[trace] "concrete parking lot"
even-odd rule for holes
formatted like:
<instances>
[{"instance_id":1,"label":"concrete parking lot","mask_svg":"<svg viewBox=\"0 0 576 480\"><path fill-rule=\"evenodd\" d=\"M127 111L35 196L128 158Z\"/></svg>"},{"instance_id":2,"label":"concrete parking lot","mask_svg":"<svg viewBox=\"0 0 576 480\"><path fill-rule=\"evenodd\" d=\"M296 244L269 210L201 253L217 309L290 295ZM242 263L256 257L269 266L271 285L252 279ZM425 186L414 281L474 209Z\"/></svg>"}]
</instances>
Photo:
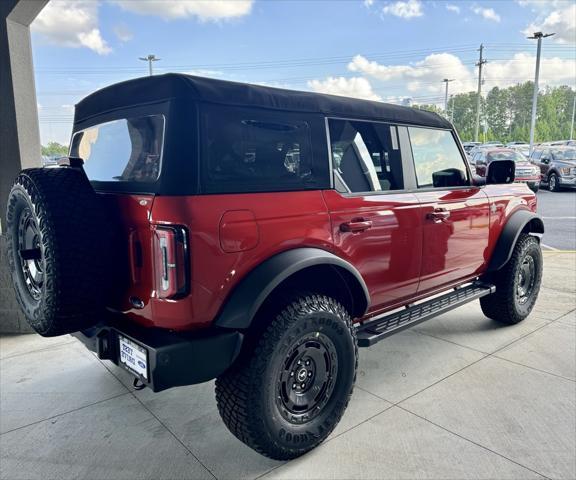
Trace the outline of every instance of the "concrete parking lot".
<instances>
[{"instance_id":1,"label":"concrete parking lot","mask_svg":"<svg viewBox=\"0 0 576 480\"><path fill-rule=\"evenodd\" d=\"M155 393L147 390L133 391L129 375L108 362L101 362L71 337L44 339L34 335L0 336L0 477L4 479L201 478L386 478L477 479L576 478L576 254L546 251L544 284L535 311L523 324L503 327L483 317L477 302L392 337L368 350L362 350L357 385L351 405L338 428L324 445L300 459L285 464L261 457L235 439L222 425L215 406L212 383Z\"/></svg>"},{"instance_id":2,"label":"concrete parking lot","mask_svg":"<svg viewBox=\"0 0 576 480\"><path fill-rule=\"evenodd\" d=\"M546 233L543 241L544 249L551 250L576 250L576 190L572 189L558 192L550 192L546 190L541 190L537 193L538 201L538 213L543 217L546 229Z\"/></svg>"}]
</instances>

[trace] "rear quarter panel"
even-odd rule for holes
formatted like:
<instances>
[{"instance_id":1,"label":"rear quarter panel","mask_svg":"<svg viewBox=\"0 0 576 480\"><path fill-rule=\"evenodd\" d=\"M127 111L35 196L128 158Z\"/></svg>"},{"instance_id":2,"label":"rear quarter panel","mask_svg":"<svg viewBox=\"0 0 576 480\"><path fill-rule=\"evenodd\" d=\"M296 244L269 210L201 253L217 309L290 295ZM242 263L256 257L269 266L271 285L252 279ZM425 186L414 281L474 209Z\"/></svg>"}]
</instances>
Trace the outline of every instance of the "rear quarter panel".
<instances>
[{"instance_id":1,"label":"rear quarter panel","mask_svg":"<svg viewBox=\"0 0 576 480\"><path fill-rule=\"evenodd\" d=\"M215 318L223 302L242 278L263 261L273 255L292 248L305 246L331 250L332 244L330 221L321 191L303 191L299 192L230 194L177 197L156 197L151 219L152 223L180 224L188 228L190 235L191 293L188 297L177 301L152 298L151 320L155 326L180 330L208 326ZM226 238L222 238L223 231Z\"/></svg>"}]
</instances>

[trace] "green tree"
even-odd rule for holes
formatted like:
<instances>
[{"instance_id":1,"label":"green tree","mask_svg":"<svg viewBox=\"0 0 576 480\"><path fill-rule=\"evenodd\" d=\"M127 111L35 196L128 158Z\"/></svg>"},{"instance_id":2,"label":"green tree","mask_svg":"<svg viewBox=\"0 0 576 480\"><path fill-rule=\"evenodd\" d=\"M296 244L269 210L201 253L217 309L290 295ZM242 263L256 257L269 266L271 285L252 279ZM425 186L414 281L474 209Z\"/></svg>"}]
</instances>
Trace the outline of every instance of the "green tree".
<instances>
[{"instance_id":1,"label":"green tree","mask_svg":"<svg viewBox=\"0 0 576 480\"><path fill-rule=\"evenodd\" d=\"M47 144L46 146L42 146L42 156L55 157L65 156L69 154L68 153L69 147L65 145L60 144L56 142L52 141Z\"/></svg>"},{"instance_id":2,"label":"green tree","mask_svg":"<svg viewBox=\"0 0 576 480\"><path fill-rule=\"evenodd\" d=\"M494 87L481 99L480 118L480 140L495 140L504 142L513 141L529 142L533 91L533 82L526 82L505 88ZM576 91L568 86L547 87L539 93L535 138L535 142L540 142L565 139L570 138L570 126L572 115L573 101ZM477 92L468 92L452 96L448 105L448 114L463 141L473 141L476 119ZM443 114L442 110L436 105L420 105L414 107Z\"/></svg>"}]
</instances>

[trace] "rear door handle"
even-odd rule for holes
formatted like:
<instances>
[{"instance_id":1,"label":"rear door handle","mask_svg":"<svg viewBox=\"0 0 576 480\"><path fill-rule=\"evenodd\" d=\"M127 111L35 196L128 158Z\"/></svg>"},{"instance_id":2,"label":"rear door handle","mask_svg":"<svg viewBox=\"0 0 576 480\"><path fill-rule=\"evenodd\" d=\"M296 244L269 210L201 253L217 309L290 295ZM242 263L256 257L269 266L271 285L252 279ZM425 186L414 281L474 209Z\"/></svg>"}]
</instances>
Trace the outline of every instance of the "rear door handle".
<instances>
[{"instance_id":1,"label":"rear door handle","mask_svg":"<svg viewBox=\"0 0 576 480\"><path fill-rule=\"evenodd\" d=\"M447 220L450 216L450 212L447 210L443 208L436 208L433 212L429 212L427 215L427 219L431 220L435 223L441 223Z\"/></svg>"},{"instance_id":2,"label":"rear door handle","mask_svg":"<svg viewBox=\"0 0 576 480\"><path fill-rule=\"evenodd\" d=\"M340 230L343 232L351 232L356 233L365 231L373 227L372 221L368 220L360 219L356 219L349 222L342 223L340 226Z\"/></svg>"}]
</instances>

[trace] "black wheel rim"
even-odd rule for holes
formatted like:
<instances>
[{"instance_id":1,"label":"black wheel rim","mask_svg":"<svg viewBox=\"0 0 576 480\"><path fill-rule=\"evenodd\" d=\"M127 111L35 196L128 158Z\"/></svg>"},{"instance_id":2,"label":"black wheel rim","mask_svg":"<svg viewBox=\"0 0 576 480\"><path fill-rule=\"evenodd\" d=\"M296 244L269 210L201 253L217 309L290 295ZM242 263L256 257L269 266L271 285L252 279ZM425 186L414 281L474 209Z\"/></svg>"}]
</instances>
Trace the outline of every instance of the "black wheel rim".
<instances>
[{"instance_id":1,"label":"black wheel rim","mask_svg":"<svg viewBox=\"0 0 576 480\"><path fill-rule=\"evenodd\" d=\"M331 397L335 384L338 371L338 359L336 349L331 339L320 332L313 332L295 341L282 363L278 381L277 399L276 403L283 418L293 424L302 424L310 421L320 413Z\"/></svg>"},{"instance_id":2,"label":"black wheel rim","mask_svg":"<svg viewBox=\"0 0 576 480\"><path fill-rule=\"evenodd\" d=\"M534 285L536 277L536 268L534 259L531 255L526 255L521 264L518 273L516 292L517 301L521 304L525 304L530 299L534 289Z\"/></svg>"},{"instance_id":3,"label":"black wheel rim","mask_svg":"<svg viewBox=\"0 0 576 480\"><path fill-rule=\"evenodd\" d=\"M28 291L32 298L38 300L41 294L44 282L44 263L43 252L41 242L41 233L36 219L30 209L26 208L21 214L18 226L18 252L23 279Z\"/></svg>"}]
</instances>

